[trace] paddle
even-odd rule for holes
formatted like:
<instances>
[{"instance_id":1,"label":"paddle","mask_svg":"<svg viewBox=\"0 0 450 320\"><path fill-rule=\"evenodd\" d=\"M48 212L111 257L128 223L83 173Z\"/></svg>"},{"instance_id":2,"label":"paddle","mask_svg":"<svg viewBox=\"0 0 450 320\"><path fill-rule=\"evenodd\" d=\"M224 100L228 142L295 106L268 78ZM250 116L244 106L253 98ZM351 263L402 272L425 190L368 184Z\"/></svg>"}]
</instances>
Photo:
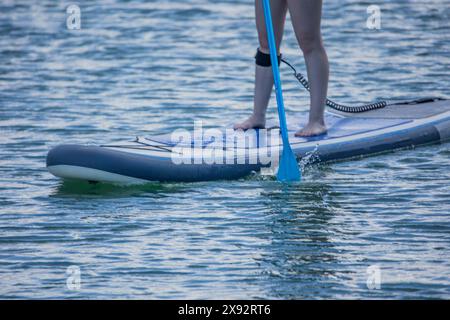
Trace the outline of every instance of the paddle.
<instances>
[{"instance_id":1,"label":"paddle","mask_svg":"<svg viewBox=\"0 0 450 320\"><path fill-rule=\"evenodd\" d=\"M300 181L301 175L297 162L295 154L293 152L289 143L287 127L282 92L279 70L278 66L277 51L274 34L270 8L270 0L263 0L264 14L265 18L266 30L268 37L269 48L275 87L278 112L283 145L283 150L280 158L278 171L277 174L277 179L280 181Z\"/></svg>"}]
</instances>

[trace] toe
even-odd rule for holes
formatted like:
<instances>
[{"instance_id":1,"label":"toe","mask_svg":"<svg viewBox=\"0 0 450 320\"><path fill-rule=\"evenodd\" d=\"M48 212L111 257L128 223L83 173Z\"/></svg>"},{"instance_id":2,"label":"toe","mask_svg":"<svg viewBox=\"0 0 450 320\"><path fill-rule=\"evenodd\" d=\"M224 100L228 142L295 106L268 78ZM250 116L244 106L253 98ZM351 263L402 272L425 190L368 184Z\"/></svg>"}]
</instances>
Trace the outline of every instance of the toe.
<instances>
[{"instance_id":1,"label":"toe","mask_svg":"<svg viewBox=\"0 0 450 320\"><path fill-rule=\"evenodd\" d=\"M240 124L235 124L233 128L235 129L233 130L245 130L245 123L238 123Z\"/></svg>"},{"instance_id":2,"label":"toe","mask_svg":"<svg viewBox=\"0 0 450 320\"><path fill-rule=\"evenodd\" d=\"M312 137L324 134L326 134L327 131L326 128L320 129L321 130L317 129L315 130L313 129L305 128L296 132L295 135L297 137Z\"/></svg>"},{"instance_id":3,"label":"toe","mask_svg":"<svg viewBox=\"0 0 450 320\"><path fill-rule=\"evenodd\" d=\"M307 136L307 132L304 130L299 130L301 131L297 131L295 134L296 137L303 137Z\"/></svg>"}]
</instances>

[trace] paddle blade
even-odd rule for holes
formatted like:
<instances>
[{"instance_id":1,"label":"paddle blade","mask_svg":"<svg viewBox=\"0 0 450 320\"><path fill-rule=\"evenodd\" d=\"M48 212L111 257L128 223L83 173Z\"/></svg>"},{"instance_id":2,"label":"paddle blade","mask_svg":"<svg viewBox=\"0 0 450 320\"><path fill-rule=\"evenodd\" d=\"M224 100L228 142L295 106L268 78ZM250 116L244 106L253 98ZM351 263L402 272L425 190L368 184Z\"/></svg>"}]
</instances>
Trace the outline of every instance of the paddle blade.
<instances>
[{"instance_id":1,"label":"paddle blade","mask_svg":"<svg viewBox=\"0 0 450 320\"><path fill-rule=\"evenodd\" d=\"M282 182L297 181L301 181L301 173L297 161L296 157L289 145L283 148L282 154L280 158L279 166L277 174L277 179Z\"/></svg>"}]
</instances>

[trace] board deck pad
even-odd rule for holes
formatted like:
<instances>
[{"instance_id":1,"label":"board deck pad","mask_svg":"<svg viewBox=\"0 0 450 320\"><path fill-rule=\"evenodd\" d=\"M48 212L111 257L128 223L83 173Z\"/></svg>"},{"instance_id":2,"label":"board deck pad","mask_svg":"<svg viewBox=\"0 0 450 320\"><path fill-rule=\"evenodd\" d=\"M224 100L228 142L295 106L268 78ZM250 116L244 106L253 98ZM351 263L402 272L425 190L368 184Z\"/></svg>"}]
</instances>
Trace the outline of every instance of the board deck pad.
<instances>
[{"instance_id":1,"label":"board deck pad","mask_svg":"<svg viewBox=\"0 0 450 320\"><path fill-rule=\"evenodd\" d=\"M320 141L349 136L387 128L405 124L413 120L395 119L383 119L381 122L380 119L354 118L349 118L335 115L331 113L326 113L325 119L328 130L327 134L311 137L296 137L294 132L306 124L306 119L296 122L298 124L295 129L289 130L289 136L290 144L294 145L314 141ZM226 128L215 129L221 131L223 140L218 143L216 137L209 135L207 129L204 129L203 137L196 137L192 136L188 141L172 140L172 135L168 134L148 137L144 139L171 147L176 145L180 147L199 147L203 148L229 144L240 139L244 139L243 131L236 131L228 130L227 135L225 134ZM245 139L249 139L247 147L251 148L266 147L271 146L272 139L270 139L270 134L279 134L279 128L275 128L267 131L268 135L262 134L259 129L248 131ZM278 138L278 145L281 145L281 140Z\"/></svg>"}]
</instances>

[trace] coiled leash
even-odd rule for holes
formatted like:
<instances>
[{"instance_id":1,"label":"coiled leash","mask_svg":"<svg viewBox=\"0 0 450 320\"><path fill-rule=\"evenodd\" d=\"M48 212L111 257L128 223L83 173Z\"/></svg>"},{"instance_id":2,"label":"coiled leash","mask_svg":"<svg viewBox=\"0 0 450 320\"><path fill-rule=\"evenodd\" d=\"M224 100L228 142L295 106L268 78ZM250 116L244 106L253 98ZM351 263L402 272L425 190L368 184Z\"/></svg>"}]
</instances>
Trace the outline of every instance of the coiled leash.
<instances>
[{"instance_id":1,"label":"coiled leash","mask_svg":"<svg viewBox=\"0 0 450 320\"><path fill-rule=\"evenodd\" d=\"M336 103L337 102L332 101L327 98L326 101L326 105L331 108L338 111L342 112L351 113L357 113L366 112L372 110L379 109L383 108L387 106L387 101L382 101L369 104L366 104L358 106L348 106ZM293 71L296 78L304 88L308 91L310 91L310 87L308 82L306 78L299 72L297 72L295 68L287 61L283 58L281 58L281 61L290 67Z\"/></svg>"}]
</instances>

